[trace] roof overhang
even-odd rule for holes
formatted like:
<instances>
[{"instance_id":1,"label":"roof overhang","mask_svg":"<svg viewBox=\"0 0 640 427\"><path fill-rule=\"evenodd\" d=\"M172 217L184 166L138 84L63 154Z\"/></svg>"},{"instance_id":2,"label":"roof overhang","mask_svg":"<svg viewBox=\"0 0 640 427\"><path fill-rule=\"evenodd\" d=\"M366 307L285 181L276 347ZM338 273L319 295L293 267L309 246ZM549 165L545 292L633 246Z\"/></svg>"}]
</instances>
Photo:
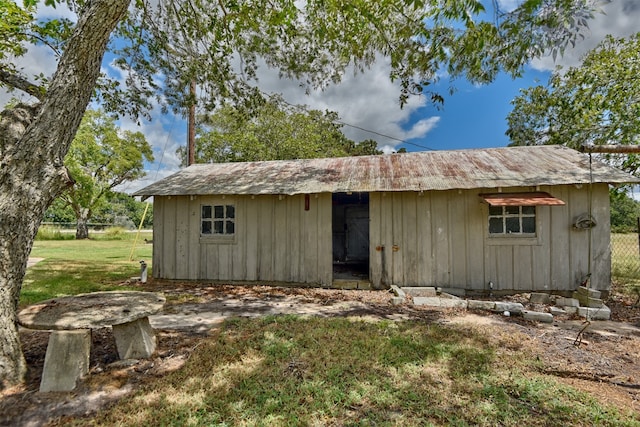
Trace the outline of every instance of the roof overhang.
<instances>
[{"instance_id":1,"label":"roof overhang","mask_svg":"<svg viewBox=\"0 0 640 427\"><path fill-rule=\"evenodd\" d=\"M491 206L560 206L565 205L565 202L560 199L554 197L548 193L544 192L528 192L524 193L504 193L480 194L480 197Z\"/></svg>"}]
</instances>

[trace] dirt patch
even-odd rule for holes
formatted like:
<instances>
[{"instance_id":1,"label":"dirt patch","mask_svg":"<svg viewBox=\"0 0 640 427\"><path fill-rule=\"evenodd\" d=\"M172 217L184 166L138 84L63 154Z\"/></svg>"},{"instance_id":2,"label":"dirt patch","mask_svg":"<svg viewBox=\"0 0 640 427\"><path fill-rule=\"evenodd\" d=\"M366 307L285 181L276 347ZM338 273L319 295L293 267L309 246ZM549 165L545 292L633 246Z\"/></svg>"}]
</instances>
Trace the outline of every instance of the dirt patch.
<instances>
[{"instance_id":1,"label":"dirt patch","mask_svg":"<svg viewBox=\"0 0 640 427\"><path fill-rule=\"evenodd\" d=\"M48 336L47 332L21 330L21 336L24 352L30 369L27 384L0 394L0 425L23 426L63 425L65 420L93 413L116 402L149 381L180 368L205 336L209 335L221 320L230 316L258 316L281 313L327 316L355 316L394 320L417 319L429 322L464 324L481 328L503 349L506 356L515 352L526 351L538 358L540 372L554 376L557 380L589 393L602 402L627 410L640 412L640 329L637 324L640 312L632 303L621 298L608 301L614 321L583 323L580 319L565 318L548 325L527 322L521 318L481 312L390 304L391 293L381 291L359 291L259 286L240 286L166 282L150 282L139 290L163 292L168 299L163 314L152 321L157 329L158 345L154 358L147 360L119 361L110 328L93 330L90 373L72 393L38 393Z\"/></svg>"}]
</instances>

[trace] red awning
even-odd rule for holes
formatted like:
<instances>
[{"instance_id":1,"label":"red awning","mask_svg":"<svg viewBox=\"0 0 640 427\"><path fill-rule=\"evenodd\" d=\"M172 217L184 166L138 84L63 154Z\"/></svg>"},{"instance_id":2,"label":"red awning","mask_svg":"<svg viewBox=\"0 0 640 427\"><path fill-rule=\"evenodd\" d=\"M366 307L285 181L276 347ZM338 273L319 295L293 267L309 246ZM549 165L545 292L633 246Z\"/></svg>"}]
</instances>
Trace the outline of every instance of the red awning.
<instances>
[{"instance_id":1,"label":"red awning","mask_svg":"<svg viewBox=\"0 0 640 427\"><path fill-rule=\"evenodd\" d=\"M504 193L484 194L480 194L483 200L491 206L556 206L565 205L565 202L545 192L531 192L527 193Z\"/></svg>"}]
</instances>

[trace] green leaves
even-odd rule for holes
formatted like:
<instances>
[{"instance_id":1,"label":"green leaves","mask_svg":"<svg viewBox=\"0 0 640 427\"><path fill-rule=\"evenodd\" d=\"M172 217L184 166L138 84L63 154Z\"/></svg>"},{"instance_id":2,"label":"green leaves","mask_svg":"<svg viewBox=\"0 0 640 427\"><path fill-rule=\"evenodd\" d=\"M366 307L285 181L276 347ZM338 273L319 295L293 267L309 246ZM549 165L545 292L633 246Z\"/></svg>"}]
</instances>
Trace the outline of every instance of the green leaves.
<instances>
[{"instance_id":1,"label":"green leaves","mask_svg":"<svg viewBox=\"0 0 640 427\"><path fill-rule=\"evenodd\" d=\"M508 126L507 134L514 145L563 144L576 148L586 143L599 144L640 144L640 57L640 33L627 39L615 39L609 36L595 49L588 53L580 67L571 68L563 74L555 72L546 87L538 86L522 90L520 95L512 101L513 109L507 118ZM614 164L631 172L636 172L640 166L635 156L609 157Z\"/></svg>"},{"instance_id":2,"label":"green leaves","mask_svg":"<svg viewBox=\"0 0 640 427\"><path fill-rule=\"evenodd\" d=\"M100 206L114 187L126 181L131 181L144 176L144 160L153 161L152 150L145 138L140 132L120 131L116 125L114 120L101 111L88 110L65 159L65 164L75 182L74 186L65 193L63 197L76 213L81 212L90 212L86 219L90 218L92 212Z\"/></svg>"},{"instance_id":3,"label":"green leaves","mask_svg":"<svg viewBox=\"0 0 640 427\"><path fill-rule=\"evenodd\" d=\"M288 105L281 97L274 96L249 111L226 105L212 114L200 118L197 131L196 148L196 161L201 163L208 162L221 162L252 161L331 157L380 153L377 149L375 141L366 141L358 145L345 137L341 131L341 125L337 124L338 116L333 112L323 112L316 110L308 110L304 107Z\"/></svg>"}]
</instances>

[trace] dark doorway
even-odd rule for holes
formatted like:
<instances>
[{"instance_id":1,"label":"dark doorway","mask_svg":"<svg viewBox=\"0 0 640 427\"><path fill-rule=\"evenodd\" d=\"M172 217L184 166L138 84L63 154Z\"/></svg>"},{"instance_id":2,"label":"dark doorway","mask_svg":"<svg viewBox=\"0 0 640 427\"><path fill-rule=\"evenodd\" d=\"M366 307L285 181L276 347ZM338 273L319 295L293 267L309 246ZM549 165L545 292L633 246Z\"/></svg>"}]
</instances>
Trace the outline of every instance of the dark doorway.
<instances>
[{"instance_id":1,"label":"dark doorway","mask_svg":"<svg viewBox=\"0 0 640 427\"><path fill-rule=\"evenodd\" d=\"M332 197L332 230L334 279L359 280L369 280L369 193L334 193Z\"/></svg>"}]
</instances>

